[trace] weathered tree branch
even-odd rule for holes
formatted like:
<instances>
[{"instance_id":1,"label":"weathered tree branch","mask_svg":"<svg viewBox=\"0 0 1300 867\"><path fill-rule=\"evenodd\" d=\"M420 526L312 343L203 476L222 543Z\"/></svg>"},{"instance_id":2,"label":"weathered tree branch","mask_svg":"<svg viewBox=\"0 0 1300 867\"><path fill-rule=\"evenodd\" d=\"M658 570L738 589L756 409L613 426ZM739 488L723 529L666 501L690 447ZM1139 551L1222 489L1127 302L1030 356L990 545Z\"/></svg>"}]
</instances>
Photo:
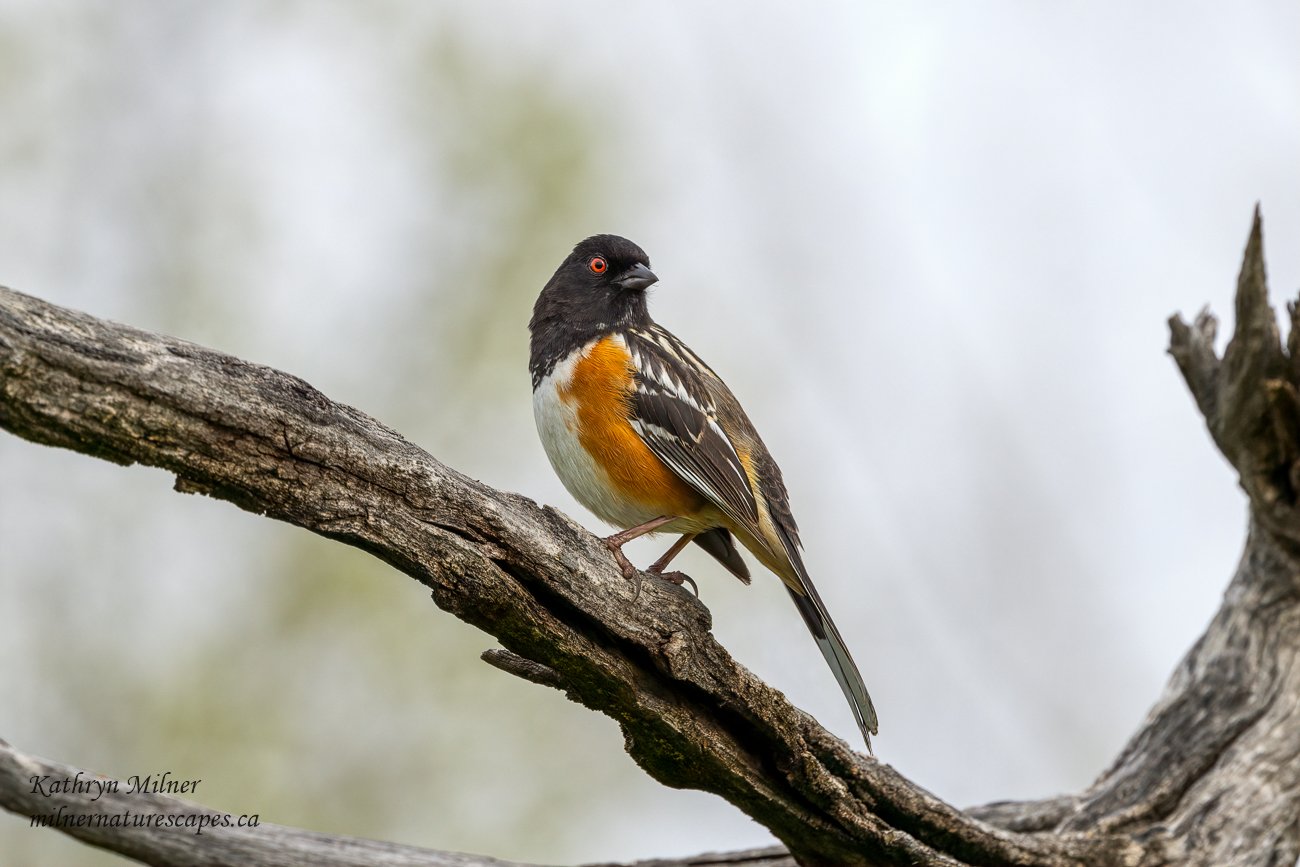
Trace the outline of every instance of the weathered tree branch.
<instances>
[{"instance_id":1,"label":"weathered tree branch","mask_svg":"<svg viewBox=\"0 0 1300 867\"><path fill-rule=\"evenodd\" d=\"M152 864L186 867L281 865L298 864L314 867L538 867L484 856L444 852L367 839L338 837L267 823L239 826L240 819L173 796L133 790L127 780L109 788L107 779L81 769L27 755L0 740L0 806L15 813L36 817L42 827L56 827L80 840ZM767 849L625 865L608 864L589 867L793 867L794 863L782 849ZM148 817L168 817L148 819L155 827L133 825Z\"/></svg>"},{"instance_id":2,"label":"weathered tree branch","mask_svg":"<svg viewBox=\"0 0 1300 867\"><path fill-rule=\"evenodd\" d=\"M1180 667L1142 727L1109 770L1084 794L1025 804L996 804L962 813L906 780L889 767L856 753L735 662L710 634L708 611L688 593L650 578L637 600L598 541L560 513L469 480L355 409L337 405L295 377L170 338L141 332L0 289L0 426L20 436L125 463L143 462L176 473L179 491L202 492L364 549L427 585L438 605L497 637L505 647L488 661L531 681L549 685L621 724L629 754L658 781L719 794L772 831L803 865L933 864L1028 865L1291 864L1300 851L1300 519L1295 512L1300 466L1300 380L1294 307L1290 346L1281 348L1267 296L1257 216L1239 282L1236 331L1221 361L1213 354L1214 319L1203 313L1191 327L1172 319L1172 351L1220 448L1238 470L1251 502L1252 523L1245 553L1217 617ZM218 853L183 861L163 843L125 829L92 841L153 864L224 863ZM385 861L385 850L359 848L355 860L316 863L490 863L413 850L393 856L427 860ZM259 853L257 833L239 837L242 864L275 863L272 849ZM8 798L23 757L0 752L0 797ZM781 863L777 852L763 852L757 861L654 863ZM5 808L30 815L27 802L5 799Z\"/></svg>"},{"instance_id":3,"label":"weathered tree branch","mask_svg":"<svg viewBox=\"0 0 1300 867\"><path fill-rule=\"evenodd\" d=\"M174 797L134 790L123 780L115 791L101 789L91 781L110 782L80 769L27 755L0 741L0 806L21 815L32 816L42 827L55 827L80 840L148 863L188 867L219 864L309 864L323 867L531 867L484 857L439 852L360 838L345 839L269 824L238 828L239 817L230 818L235 827L224 827L225 814ZM132 818L157 823L155 827L132 827Z\"/></svg>"}]
</instances>

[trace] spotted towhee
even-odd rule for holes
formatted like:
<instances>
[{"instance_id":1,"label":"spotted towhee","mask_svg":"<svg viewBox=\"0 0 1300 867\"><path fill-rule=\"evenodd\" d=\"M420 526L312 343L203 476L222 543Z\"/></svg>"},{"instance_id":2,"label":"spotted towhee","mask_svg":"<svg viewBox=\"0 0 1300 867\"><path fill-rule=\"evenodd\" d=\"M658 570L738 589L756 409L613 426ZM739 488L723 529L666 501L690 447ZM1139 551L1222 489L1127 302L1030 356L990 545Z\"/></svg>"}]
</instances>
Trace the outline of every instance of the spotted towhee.
<instances>
[{"instance_id":1,"label":"spotted towhee","mask_svg":"<svg viewBox=\"0 0 1300 867\"><path fill-rule=\"evenodd\" d=\"M733 541L737 539L783 582L836 677L870 750L870 735L877 733L877 716L858 669L811 580L801 558L799 538L780 471L741 406L723 381L684 343L650 319L645 290L658 280L642 248L615 235L596 235L579 243L543 288L530 321L533 404L540 436L553 467L572 496L602 519L623 529L606 540L626 578L639 576L620 548L628 541L654 531L682 535L647 571L680 584L687 576L663 571L688 542L694 541L747 584L751 576Z\"/></svg>"}]
</instances>

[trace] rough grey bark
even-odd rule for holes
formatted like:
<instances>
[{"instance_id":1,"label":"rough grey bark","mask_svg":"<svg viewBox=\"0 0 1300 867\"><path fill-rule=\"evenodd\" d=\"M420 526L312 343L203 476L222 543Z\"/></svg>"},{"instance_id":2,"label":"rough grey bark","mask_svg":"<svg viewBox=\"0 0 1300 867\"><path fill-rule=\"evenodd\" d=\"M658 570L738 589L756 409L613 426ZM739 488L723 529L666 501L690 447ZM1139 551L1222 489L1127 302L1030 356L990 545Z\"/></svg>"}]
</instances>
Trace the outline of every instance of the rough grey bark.
<instances>
[{"instance_id":1,"label":"rough grey bark","mask_svg":"<svg viewBox=\"0 0 1300 867\"><path fill-rule=\"evenodd\" d=\"M427 585L438 605L497 637L505 649L488 654L488 662L611 716L623 729L628 753L663 784L718 793L773 832L802 865L1292 865L1300 851L1300 516L1300 360L1295 307L1288 348L1282 348L1267 297L1257 214L1237 291L1237 330L1221 361L1213 352L1214 319L1203 313L1192 326L1171 319L1171 348L1222 453L1237 467L1251 502L1251 528L1243 557L1220 611L1127 747L1093 786L1079 795L960 811L940 801L884 764L855 752L734 661L712 637L708 609L682 589L648 578L638 599L595 537L555 510L469 480L359 411L333 403L300 379L181 341L120 326L0 288L0 426L20 436L124 463L147 463L177 474L177 491L201 492L366 550ZM128 829L92 841L153 864L228 864L217 852L190 861ZM23 756L0 753L0 805L26 815L31 806L13 795ZM247 834L240 841L241 864L299 863L255 847L270 836ZM777 851L658 864L783 863ZM383 849L359 849L355 860L306 862L389 864ZM279 828L277 832L345 848L359 843ZM408 862L492 864L482 860Z\"/></svg>"},{"instance_id":2,"label":"rough grey bark","mask_svg":"<svg viewBox=\"0 0 1300 867\"><path fill-rule=\"evenodd\" d=\"M60 829L80 840L148 863L178 867L205 867L209 865L301 864L316 867L532 867L528 865L477 856L438 852L403 845L355 838L345 839L269 824L252 827L210 827L195 835L195 817L201 816L220 824L224 814L175 797L130 791L124 782L118 792L76 791L80 784L96 775L73 767L27 755L0 741L0 805L14 813L41 818L44 828L66 821L80 822ZM180 827L113 827L112 822L124 822L126 816L174 816ZM72 781L70 794L57 793L54 785L63 780Z\"/></svg>"},{"instance_id":3,"label":"rough grey bark","mask_svg":"<svg viewBox=\"0 0 1300 867\"><path fill-rule=\"evenodd\" d=\"M144 792L129 792L124 784L118 792L51 793L51 781L70 780L76 783L96 776L78 768L24 754L0 740L0 805L16 814L43 817L56 824L70 817L88 817L61 829L79 840L152 864L182 867L308 865L312 867L535 867L539 866L469 854L444 852L368 839L339 837L267 823L252 827L221 827L225 814L179 798ZM706 854L684 859L617 864L588 865L594 867L794 867L794 862L782 848L716 854ZM179 828L132 828L127 832L111 824L129 812L130 816L176 816ZM210 824L197 836L193 830L197 815L209 817ZM34 779L43 779L44 793L35 790Z\"/></svg>"}]
</instances>

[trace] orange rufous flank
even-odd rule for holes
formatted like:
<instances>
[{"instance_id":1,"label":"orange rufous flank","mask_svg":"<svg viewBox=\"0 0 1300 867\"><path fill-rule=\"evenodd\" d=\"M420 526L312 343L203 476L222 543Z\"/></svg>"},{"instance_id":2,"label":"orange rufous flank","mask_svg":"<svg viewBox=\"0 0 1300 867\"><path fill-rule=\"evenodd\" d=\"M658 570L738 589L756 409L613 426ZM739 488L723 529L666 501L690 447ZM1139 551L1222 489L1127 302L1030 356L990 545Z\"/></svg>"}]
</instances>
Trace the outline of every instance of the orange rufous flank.
<instances>
[{"instance_id":1,"label":"orange rufous flank","mask_svg":"<svg viewBox=\"0 0 1300 867\"><path fill-rule=\"evenodd\" d=\"M605 337L594 344L576 365L569 383L561 389L560 399L577 405L578 437L582 445L607 473L611 482L624 496L651 504L663 516L695 515L705 503L705 499L657 458L629 423L630 405L634 389L631 358L625 347L613 338Z\"/></svg>"}]
</instances>

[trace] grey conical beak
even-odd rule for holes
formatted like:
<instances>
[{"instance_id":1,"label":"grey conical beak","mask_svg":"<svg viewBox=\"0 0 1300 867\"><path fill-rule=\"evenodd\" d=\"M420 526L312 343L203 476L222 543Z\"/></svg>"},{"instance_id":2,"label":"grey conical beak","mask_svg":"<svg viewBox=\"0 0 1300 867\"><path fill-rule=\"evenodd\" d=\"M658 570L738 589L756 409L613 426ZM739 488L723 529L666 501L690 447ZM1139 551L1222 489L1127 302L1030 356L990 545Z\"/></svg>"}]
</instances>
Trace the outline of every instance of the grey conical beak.
<instances>
[{"instance_id":1,"label":"grey conical beak","mask_svg":"<svg viewBox=\"0 0 1300 867\"><path fill-rule=\"evenodd\" d=\"M646 266L638 263L622 273L615 282L622 289L633 291L638 291L646 289L658 280L657 276Z\"/></svg>"}]
</instances>

